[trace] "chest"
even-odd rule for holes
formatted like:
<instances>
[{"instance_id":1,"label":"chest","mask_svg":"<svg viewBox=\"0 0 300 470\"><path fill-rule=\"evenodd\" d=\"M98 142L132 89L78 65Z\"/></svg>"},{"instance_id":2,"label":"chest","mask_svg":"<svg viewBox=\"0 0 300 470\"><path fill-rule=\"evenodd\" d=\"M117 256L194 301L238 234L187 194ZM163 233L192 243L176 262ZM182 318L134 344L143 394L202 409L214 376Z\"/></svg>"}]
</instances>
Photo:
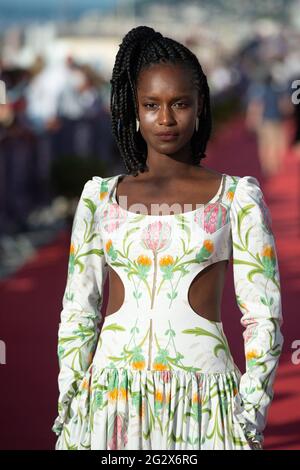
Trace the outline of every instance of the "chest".
<instances>
[{"instance_id":1,"label":"chest","mask_svg":"<svg viewBox=\"0 0 300 470\"><path fill-rule=\"evenodd\" d=\"M160 258L177 259L182 263L191 262L198 264L204 262L209 262L227 253L231 246L230 237L230 222L228 209L222 204L217 202L183 213L157 216L138 214L123 209L119 204L113 203L106 207L101 216L101 234L108 260L115 261L120 255L123 260L144 261L150 257L152 261Z\"/></svg>"},{"instance_id":2,"label":"chest","mask_svg":"<svg viewBox=\"0 0 300 470\"><path fill-rule=\"evenodd\" d=\"M126 210L139 214L160 215L175 214L179 215L187 212L196 210L201 206L209 203L216 193L219 187L213 187L213 190L205 185L186 183L177 183L172 182L167 184L158 184L144 185L138 184L134 189L129 185L117 188L116 197L120 206Z\"/></svg>"}]
</instances>

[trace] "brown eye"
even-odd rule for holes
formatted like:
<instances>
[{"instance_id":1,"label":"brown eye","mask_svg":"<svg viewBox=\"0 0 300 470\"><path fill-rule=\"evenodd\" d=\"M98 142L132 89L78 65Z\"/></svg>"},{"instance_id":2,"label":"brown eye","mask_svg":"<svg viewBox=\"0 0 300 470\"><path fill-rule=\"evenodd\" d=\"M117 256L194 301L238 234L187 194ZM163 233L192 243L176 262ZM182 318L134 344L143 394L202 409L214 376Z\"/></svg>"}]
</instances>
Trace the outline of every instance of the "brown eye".
<instances>
[{"instance_id":1,"label":"brown eye","mask_svg":"<svg viewBox=\"0 0 300 470\"><path fill-rule=\"evenodd\" d=\"M175 103L179 105L181 106L179 107L183 107L187 105L187 103L179 102L181 103Z\"/></svg>"},{"instance_id":2,"label":"brown eye","mask_svg":"<svg viewBox=\"0 0 300 470\"><path fill-rule=\"evenodd\" d=\"M145 105L143 105L147 108L149 105L151 110L153 105L154 107L155 105L155 103L147 103Z\"/></svg>"}]
</instances>

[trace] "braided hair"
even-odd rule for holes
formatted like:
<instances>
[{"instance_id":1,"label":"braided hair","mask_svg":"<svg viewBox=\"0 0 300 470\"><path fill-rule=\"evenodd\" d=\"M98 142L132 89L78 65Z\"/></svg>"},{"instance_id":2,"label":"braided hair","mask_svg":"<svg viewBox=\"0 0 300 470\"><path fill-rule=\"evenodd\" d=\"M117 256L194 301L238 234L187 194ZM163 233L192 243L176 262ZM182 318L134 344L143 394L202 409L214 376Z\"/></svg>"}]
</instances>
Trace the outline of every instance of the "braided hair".
<instances>
[{"instance_id":1,"label":"braided hair","mask_svg":"<svg viewBox=\"0 0 300 470\"><path fill-rule=\"evenodd\" d=\"M193 76L193 83L203 98L202 109L199 119L198 131L192 137L191 142L193 165L199 165L201 159L206 157L205 152L212 128L209 89L206 77L197 58L190 50L180 43L157 32L153 28L145 26L139 26L130 30L124 37L117 54L110 82L111 86L111 99L110 103L112 123L112 132L128 172L136 177L139 172L144 172L146 168L147 150L147 145L141 134L136 132L136 120L138 116L138 103L136 91L136 86L139 74L142 69L157 63L167 63L180 64L190 68Z\"/></svg>"}]
</instances>

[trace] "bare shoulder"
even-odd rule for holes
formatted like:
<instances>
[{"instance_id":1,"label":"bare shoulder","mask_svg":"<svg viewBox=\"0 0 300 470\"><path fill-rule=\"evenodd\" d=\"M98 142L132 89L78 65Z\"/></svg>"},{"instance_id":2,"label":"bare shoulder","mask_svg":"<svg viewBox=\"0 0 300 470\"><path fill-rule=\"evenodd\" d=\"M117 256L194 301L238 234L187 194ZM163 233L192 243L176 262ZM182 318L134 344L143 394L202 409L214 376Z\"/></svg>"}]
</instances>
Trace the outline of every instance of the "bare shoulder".
<instances>
[{"instance_id":1,"label":"bare shoulder","mask_svg":"<svg viewBox=\"0 0 300 470\"><path fill-rule=\"evenodd\" d=\"M219 180L222 178L223 173L221 173L215 170L209 168L203 167L197 167L195 170L194 174L195 178L198 178L204 181L208 181Z\"/></svg>"}]
</instances>

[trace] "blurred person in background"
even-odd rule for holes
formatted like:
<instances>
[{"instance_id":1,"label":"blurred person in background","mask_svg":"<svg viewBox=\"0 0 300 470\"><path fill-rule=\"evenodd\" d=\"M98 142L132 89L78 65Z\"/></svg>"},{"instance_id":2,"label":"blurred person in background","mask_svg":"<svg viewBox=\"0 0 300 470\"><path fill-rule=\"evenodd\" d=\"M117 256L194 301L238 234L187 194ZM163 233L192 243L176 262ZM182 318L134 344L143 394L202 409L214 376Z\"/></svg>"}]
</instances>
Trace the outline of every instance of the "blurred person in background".
<instances>
[{"instance_id":1,"label":"blurred person in background","mask_svg":"<svg viewBox=\"0 0 300 470\"><path fill-rule=\"evenodd\" d=\"M246 126L251 131L256 132L258 145L258 151L261 168L263 176L270 177L277 174L280 170L282 163L282 159L287 146L284 125L286 110L289 99L286 85L279 83L275 78L272 71L267 71L263 80L252 81L249 86L247 92Z\"/></svg>"},{"instance_id":2,"label":"blurred person in background","mask_svg":"<svg viewBox=\"0 0 300 470\"><path fill-rule=\"evenodd\" d=\"M70 79L65 84L59 96L58 102L57 115L58 125L60 129L59 149L61 154L79 155L84 158L92 157L96 157L109 164L112 144L112 135L110 131L110 117L104 106L103 100L101 96L101 88L104 82L101 76L94 71L89 65L79 65L74 67Z\"/></svg>"},{"instance_id":3,"label":"blurred person in background","mask_svg":"<svg viewBox=\"0 0 300 470\"><path fill-rule=\"evenodd\" d=\"M69 58L65 62L61 63L48 64L42 63L39 59L36 65L32 67L33 73L25 94L26 102L26 115L31 127L32 131L36 136L34 152L36 189L35 198L38 206L42 208L50 205L53 195L51 184L51 168L54 158L57 153L57 134L59 127L57 117L59 102L61 92L65 85L70 79L72 75L73 60Z\"/></svg>"},{"instance_id":4,"label":"blurred person in background","mask_svg":"<svg viewBox=\"0 0 300 470\"><path fill-rule=\"evenodd\" d=\"M26 88L30 79L29 71L19 68L12 69L3 71L1 78L6 83L7 93L6 97L7 101L0 109L0 214L1 234L13 234L28 230L27 218L34 205L34 196L32 193L32 183L34 136L26 117L26 101L24 96Z\"/></svg>"}]
</instances>

